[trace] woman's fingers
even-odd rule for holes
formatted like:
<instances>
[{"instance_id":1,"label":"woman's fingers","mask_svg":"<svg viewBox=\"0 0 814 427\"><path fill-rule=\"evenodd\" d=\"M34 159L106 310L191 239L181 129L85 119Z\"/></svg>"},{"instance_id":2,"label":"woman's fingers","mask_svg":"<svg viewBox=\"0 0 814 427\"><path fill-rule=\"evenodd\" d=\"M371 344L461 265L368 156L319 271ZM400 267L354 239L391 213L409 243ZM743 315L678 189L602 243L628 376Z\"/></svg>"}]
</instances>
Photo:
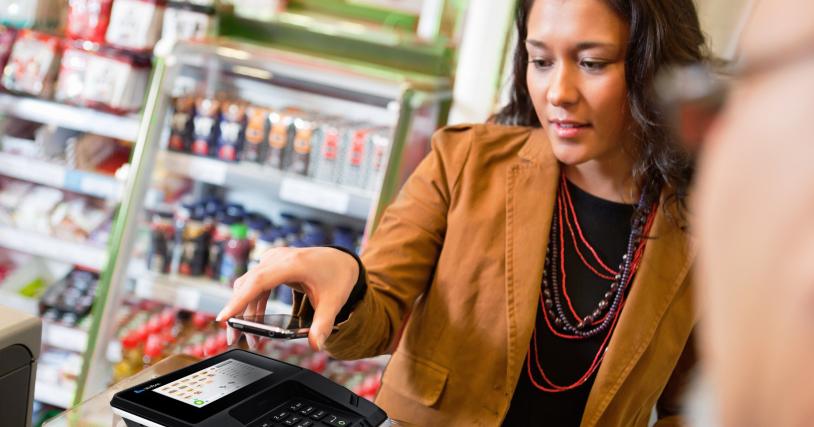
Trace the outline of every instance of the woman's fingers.
<instances>
[{"instance_id":1,"label":"woman's fingers","mask_svg":"<svg viewBox=\"0 0 814 427\"><path fill-rule=\"evenodd\" d=\"M231 346L235 344L239 341L241 334L240 330L235 329L230 326L227 326L227 346Z\"/></svg>"},{"instance_id":2,"label":"woman's fingers","mask_svg":"<svg viewBox=\"0 0 814 427\"><path fill-rule=\"evenodd\" d=\"M222 321L246 311L249 305L255 301L261 294L269 292L281 284L287 282L289 277L285 270L273 265L254 268L239 279L236 283L235 291L230 300L217 316L216 321Z\"/></svg>"},{"instance_id":3,"label":"woman's fingers","mask_svg":"<svg viewBox=\"0 0 814 427\"><path fill-rule=\"evenodd\" d=\"M315 306L313 318L308 337L309 343L314 350L320 351L323 349L325 341L331 333L333 328L336 317L345 302L334 295L330 296L324 295Z\"/></svg>"}]
</instances>

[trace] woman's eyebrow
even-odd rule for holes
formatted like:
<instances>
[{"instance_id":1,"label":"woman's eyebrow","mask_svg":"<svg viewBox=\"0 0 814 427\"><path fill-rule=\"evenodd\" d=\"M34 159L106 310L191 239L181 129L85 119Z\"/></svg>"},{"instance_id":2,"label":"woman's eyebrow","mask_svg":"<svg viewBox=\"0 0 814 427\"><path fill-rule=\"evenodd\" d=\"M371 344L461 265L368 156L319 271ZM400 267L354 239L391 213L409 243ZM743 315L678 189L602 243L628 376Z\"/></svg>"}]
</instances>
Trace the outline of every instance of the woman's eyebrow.
<instances>
[{"instance_id":1,"label":"woman's eyebrow","mask_svg":"<svg viewBox=\"0 0 814 427\"><path fill-rule=\"evenodd\" d=\"M579 51L587 50L597 48L616 48L616 45L612 43L597 41L583 41L576 44L576 50ZM543 42L538 40L532 39L526 39L525 43L533 47L542 49L546 49L549 47Z\"/></svg>"}]
</instances>

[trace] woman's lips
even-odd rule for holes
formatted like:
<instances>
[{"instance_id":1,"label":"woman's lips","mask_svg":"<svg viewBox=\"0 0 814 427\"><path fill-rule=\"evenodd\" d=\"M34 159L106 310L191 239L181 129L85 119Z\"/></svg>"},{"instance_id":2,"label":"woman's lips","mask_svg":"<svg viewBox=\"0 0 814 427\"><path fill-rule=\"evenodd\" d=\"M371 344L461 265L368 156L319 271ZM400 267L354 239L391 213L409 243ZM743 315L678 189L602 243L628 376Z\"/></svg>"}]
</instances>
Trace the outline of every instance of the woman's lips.
<instances>
[{"instance_id":1,"label":"woman's lips","mask_svg":"<svg viewBox=\"0 0 814 427\"><path fill-rule=\"evenodd\" d=\"M581 136L592 128L591 124L581 122L571 121L552 120L550 123L553 129L559 138L566 139L573 139Z\"/></svg>"}]
</instances>

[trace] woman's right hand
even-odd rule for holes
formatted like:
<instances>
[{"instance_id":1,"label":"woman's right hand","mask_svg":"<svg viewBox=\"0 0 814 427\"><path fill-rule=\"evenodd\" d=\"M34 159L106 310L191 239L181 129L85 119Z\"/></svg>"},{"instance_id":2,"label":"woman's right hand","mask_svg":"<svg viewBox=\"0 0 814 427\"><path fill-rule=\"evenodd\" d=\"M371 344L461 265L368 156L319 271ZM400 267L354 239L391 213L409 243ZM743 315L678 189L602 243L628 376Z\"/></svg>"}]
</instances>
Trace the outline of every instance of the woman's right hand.
<instances>
[{"instance_id":1,"label":"woman's right hand","mask_svg":"<svg viewBox=\"0 0 814 427\"><path fill-rule=\"evenodd\" d=\"M325 247L312 248L275 248L264 253L259 264L235 281L233 294L230 300L217 316L217 321L223 321L237 315L253 316L264 314L271 291L283 283L306 294L315 311L308 338L309 343L314 350L320 351L331 332L337 315L348 299L358 279L360 266L352 256L337 249Z\"/></svg>"}]
</instances>

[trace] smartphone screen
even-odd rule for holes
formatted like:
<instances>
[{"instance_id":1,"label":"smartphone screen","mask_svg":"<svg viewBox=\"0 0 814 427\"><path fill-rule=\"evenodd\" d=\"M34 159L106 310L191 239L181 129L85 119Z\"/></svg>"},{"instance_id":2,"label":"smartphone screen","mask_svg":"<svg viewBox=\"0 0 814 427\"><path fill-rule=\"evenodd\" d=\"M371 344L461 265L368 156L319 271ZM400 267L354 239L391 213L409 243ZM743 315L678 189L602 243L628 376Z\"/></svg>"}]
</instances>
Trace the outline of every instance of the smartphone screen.
<instances>
[{"instance_id":1,"label":"smartphone screen","mask_svg":"<svg viewBox=\"0 0 814 427\"><path fill-rule=\"evenodd\" d=\"M265 314L267 315L249 316L236 316L227 320L229 326L242 332L273 338L289 339L307 337L310 326L310 321L302 318L285 314Z\"/></svg>"}]
</instances>

